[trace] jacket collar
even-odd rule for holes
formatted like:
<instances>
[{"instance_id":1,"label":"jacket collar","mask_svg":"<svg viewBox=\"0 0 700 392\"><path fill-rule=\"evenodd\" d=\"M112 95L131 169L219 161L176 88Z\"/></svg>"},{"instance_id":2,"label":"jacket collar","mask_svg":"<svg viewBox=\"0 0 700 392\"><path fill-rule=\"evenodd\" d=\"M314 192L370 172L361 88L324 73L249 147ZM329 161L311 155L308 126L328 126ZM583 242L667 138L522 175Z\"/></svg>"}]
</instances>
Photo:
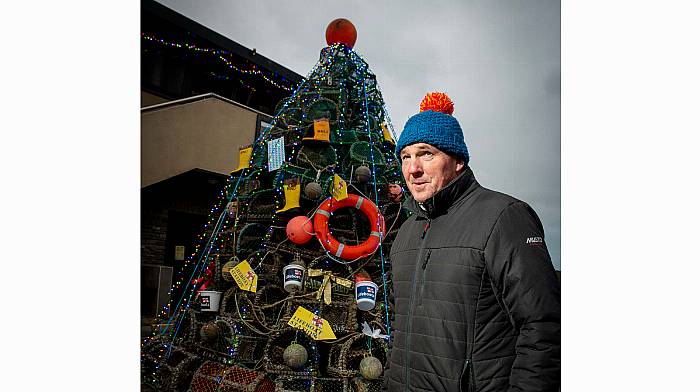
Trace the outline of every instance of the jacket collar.
<instances>
[{"instance_id":1,"label":"jacket collar","mask_svg":"<svg viewBox=\"0 0 700 392\"><path fill-rule=\"evenodd\" d=\"M464 171L446 186L424 202L422 203L417 202L413 197L408 197L404 205L409 209L421 217L431 219L443 214L457 201L471 192L479 186L470 167L466 166Z\"/></svg>"}]
</instances>

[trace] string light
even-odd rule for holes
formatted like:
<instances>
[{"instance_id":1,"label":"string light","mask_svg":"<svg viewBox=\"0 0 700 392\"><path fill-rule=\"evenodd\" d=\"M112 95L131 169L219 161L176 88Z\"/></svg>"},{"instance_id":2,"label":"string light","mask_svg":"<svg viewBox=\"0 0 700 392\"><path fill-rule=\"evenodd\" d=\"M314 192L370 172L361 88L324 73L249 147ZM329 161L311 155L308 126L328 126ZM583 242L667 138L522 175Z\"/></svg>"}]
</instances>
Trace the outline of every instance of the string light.
<instances>
[{"instance_id":1,"label":"string light","mask_svg":"<svg viewBox=\"0 0 700 392\"><path fill-rule=\"evenodd\" d=\"M252 91L256 91L256 89L255 88L244 83L242 80L223 75L219 75L213 72L210 72L210 75L218 79L225 80L232 80L237 81L243 86L247 88Z\"/></svg>"},{"instance_id":2,"label":"string light","mask_svg":"<svg viewBox=\"0 0 700 392\"><path fill-rule=\"evenodd\" d=\"M171 47L193 51L199 53L204 53L213 55L225 64L229 68L243 74L256 75L261 77L270 84L277 88L290 92L294 90L294 88L278 82L264 73L264 72L257 68L255 64L251 64L252 69L243 69L238 67L228 58L226 56L233 58L234 56L232 52L220 49L206 48L199 47L193 44L168 41L164 39L155 36L142 33L142 38L148 41ZM288 81L283 77L281 77L282 82L288 83Z\"/></svg>"}]
</instances>

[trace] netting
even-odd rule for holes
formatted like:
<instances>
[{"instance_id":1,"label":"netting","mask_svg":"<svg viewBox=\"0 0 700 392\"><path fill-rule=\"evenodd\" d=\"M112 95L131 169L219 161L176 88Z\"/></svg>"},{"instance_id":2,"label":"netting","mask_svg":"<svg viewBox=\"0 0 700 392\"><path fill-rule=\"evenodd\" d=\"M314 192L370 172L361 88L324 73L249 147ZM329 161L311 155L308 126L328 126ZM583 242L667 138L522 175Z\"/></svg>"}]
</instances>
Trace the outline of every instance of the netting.
<instances>
[{"instance_id":1,"label":"netting","mask_svg":"<svg viewBox=\"0 0 700 392\"><path fill-rule=\"evenodd\" d=\"M193 392L275 392L274 384L267 378L264 373L235 366L226 366L210 361L203 363L193 376L190 391Z\"/></svg>"},{"instance_id":2,"label":"netting","mask_svg":"<svg viewBox=\"0 0 700 392\"><path fill-rule=\"evenodd\" d=\"M287 305L288 297L288 293L280 286L272 284L268 284L257 292L255 300L255 306L262 313L265 325L271 328L278 324L281 319L289 315Z\"/></svg>"},{"instance_id":3,"label":"netting","mask_svg":"<svg viewBox=\"0 0 700 392\"><path fill-rule=\"evenodd\" d=\"M362 334L358 334L344 342L333 346L328 357L328 373L340 377L354 377L360 375L360 363L362 359L370 355L379 359L381 363L386 363L386 355L387 345L382 339L371 343L368 342L368 337Z\"/></svg>"},{"instance_id":4,"label":"netting","mask_svg":"<svg viewBox=\"0 0 700 392\"><path fill-rule=\"evenodd\" d=\"M264 362L264 368L268 374L303 377L307 377L318 374L319 360L317 343L301 332L290 327L288 327L276 333L272 334L265 349ZM299 343L306 348L308 355L308 359L305 365L297 369L292 368L285 363L283 356L284 350L293 343Z\"/></svg>"},{"instance_id":5,"label":"netting","mask_svg":"<svg viewBox=\"0 0 700 392\"><path fill-rule=\"evenodd\" d=\"M344 166L354 166L363 164L367 165L372 164L376 167L385 165L385 159L381 151L375 146L371 146L369 142L360 141L352 144L349 153L346 157L346 162L344 162Z\"/></svg>"},{"instance_id":6,"label":"netting","mask_svg":"<svg viewBox=\"0 0 700 392\"><path fill-rule=\"evenodd\" d=\"M334 101L330 99L322 97L320 97L314 101L306 107L305 114L306 118L313 119L327 118L331 124L335 124L337 120L338 114L338 104Z\"/></svg>"},{"instance_id":7,"label":"netting","mask_svg":"<svg viewBox=\"0 0 700 392\"><path fill-rule=\"evenodd\" d=\"M298 165L302 166L306 169L312 169L316 172L326 170L337 164L337 158L335 150L330 145L324 144L326 145L318 145L312 146L308 145L302 146L297 155L296 161Z\"/></svg>"},{"instance_id":8,"label":"netting","mask_svg":"<svg viewBox=\"0 0 700 392\"><path fill-rule=\"evenodd\" d=\"M154 339L143 347L142 372L145 377L145 384L158 391L181 391L186 389L194 372L202 361L200 357L182 348L172 346L164 339Z\"/></svg>"},{"instance_id":9,"label":"netting","mask_svg":"<svg viewBox=\"0 0 700 392\"><path fill-rule=\"evenodd\" d=\"M267 231L267 227L260 223L246 223L243 227L238 235L238 240L236 246L236 253L244 259L248 258L250 254L260 249L261 245L259 239L265 235ZM250 215L247 216L250 220Z\"/></svg>"}]
</instances>

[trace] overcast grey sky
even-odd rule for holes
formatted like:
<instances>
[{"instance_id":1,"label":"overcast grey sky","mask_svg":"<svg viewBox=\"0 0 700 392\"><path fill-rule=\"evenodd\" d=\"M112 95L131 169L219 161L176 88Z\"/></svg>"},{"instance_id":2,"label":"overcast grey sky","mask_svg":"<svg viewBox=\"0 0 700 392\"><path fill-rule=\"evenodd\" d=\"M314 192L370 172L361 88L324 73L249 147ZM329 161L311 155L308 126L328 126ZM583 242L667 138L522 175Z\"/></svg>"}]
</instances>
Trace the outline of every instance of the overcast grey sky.
<instances>
[{"instance_id":1,"label":"overcast grey sky","mask_svg":"<svg viewBox=\"0 0 700 392\"><path fill-rule=\"evenodd\" d=\"M342 17L351 20L359 33L354 50L365 59L376 76L395 129L399 134L408 117L418 112L419 101L429 91L446 91L455 103L454 115L462 126L471 157L470 164L479 182L485 187L503 192L528 202L537 212L544 224L546 240L555 268L560 269L560 2L556 0L463 1L375 0L310 1L278 0L156 0L172 9L304 76L313 68L325 43L325 29L331 20Z\"/></svg>"}]
</instances>

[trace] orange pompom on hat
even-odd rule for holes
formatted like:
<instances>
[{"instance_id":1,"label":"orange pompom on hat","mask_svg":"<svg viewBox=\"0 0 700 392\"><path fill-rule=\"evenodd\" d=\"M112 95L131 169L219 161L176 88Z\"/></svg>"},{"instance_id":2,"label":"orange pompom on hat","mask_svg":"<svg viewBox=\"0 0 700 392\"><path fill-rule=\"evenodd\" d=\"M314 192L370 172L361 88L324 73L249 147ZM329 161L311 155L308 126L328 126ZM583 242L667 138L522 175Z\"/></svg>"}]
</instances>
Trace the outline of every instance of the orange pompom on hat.
<instances>
[{"instance_id":1,"label":"orange pompom on hat","mask_svg":"<svg viewBox=\"0 0 700 392\"><path fill-rule=\"evenodd\" d=\"M433 92L426 95L420 103L419 113L413 116L407 121L396 145L396 154L400 155L401 150L406 146L417 143L427 143L447 153L463 159L466 165L469 161L469 155L462 130L457 119L452 116L454 109L454 104L447 94L439 92Z\"/></svg>"},{"instance_id":2,"label":"orange pompom on hat","mask_svg":"<svg viewBox=\"0 0 700 392\"><path fill-rule=\"evenodd\" d=\"M454 110L454 105L452 101L446 93L437 92L433 92L427 94L420 103L419 112L430 110L447 114L452 115Z\"/></svg>"}]
</instances>

